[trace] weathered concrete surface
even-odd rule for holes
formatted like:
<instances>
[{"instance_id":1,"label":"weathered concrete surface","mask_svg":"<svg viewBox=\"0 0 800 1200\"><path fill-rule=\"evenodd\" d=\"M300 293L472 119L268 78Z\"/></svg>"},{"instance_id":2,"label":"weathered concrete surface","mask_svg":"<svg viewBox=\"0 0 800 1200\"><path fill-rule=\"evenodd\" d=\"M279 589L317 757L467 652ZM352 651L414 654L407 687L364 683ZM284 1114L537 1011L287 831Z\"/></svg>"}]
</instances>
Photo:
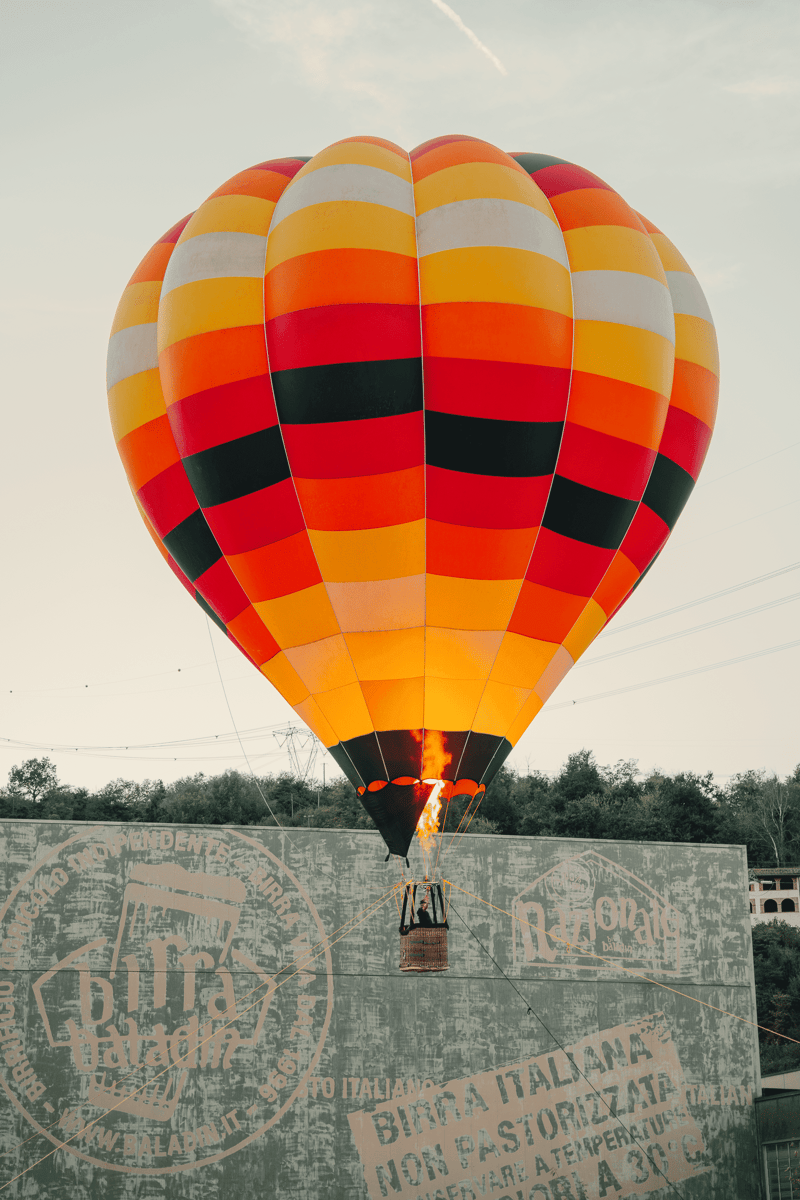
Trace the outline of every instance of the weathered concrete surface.
<instances>
[{"instance_id":1,"label":"weathered concrete surface","mask_svg":"<svg viewBox=\"0 0 800 1200\"><path fill-rule=\"evenodd\" d=\"M443 874L450 882L450 972L435 976L399 975L398 917L393 896L346 935L347 926L399 880L376 834L354 832L44 823L0 822L0 1063L5 1091L0 1115L0 1182L12 1196L214 1199L252 1192L280 1200L346 1200L379 1197L439 1200L584 1200L657 1194L693 1200L750 1200L761 1195L752 1099L759 1091L756 1030L724 1012L755 1020L745 856L742 848L468 836L443 859Z\"/></svg>"}]
</instances>

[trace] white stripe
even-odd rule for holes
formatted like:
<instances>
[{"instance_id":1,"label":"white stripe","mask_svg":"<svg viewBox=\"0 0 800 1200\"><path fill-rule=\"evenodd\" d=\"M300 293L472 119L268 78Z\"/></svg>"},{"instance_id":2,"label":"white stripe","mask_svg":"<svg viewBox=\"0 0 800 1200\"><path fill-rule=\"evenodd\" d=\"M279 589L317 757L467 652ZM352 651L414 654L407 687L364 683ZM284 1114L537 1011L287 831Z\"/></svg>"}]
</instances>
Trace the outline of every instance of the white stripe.
<instances>
[{"instance_id":1,"label":"white stripe","mask_svg":"<svg viewBox=\"0 0 800 1200\"><path fill-rule=\"evenodd\" d=\"M675 341L674 319L670 293L662 283L648 276L626 271L587 270L573 273L572 278L575 319L593 320L620 324L649 330L664 337L674 345Z\"/></svg>"},{"instance_id":2,"label":"white stripe","mask_svg":"<svg viewBox=\"0 0 800 1200\"><path fill-rule=\"evenodd\" d=\"M329 599L342 633L396 630L423 626L425 622L425 574L389 580L354 582L327 582L326 587Z\"/></svg>"},{"instance_id":3,"label":"white stripe","mask_svg":"<svg viewBox=\"0 0 800 1200\"><path fill-rule=\"evenodd\" d=\"M241 232L219 231L199 235L177 245L168 263L161 292L161 297L178 287L188 283L213 278L246 277L259 278L263 276L267 237Z\"/></svg>"},{"instance_id":4,"label":"white stripe","mask_svg":"<svg viewBox=\"0 0 800 1200\"><path fill-rule=\"evenodd\" d=\"M307 207L322 203L341 201L371 203L391 208L413 217L415 213L412 184L388 171L367 165L345 163L319 168L297 179L284 191L276 206L270 228L272 230L286 217Z\"/></svg>"},{"instance_id":5,"label":"white stripe","mask_svg":"<svg viewBox=\"0 0 800 1200\"><path fill-rule=\"evenodd\" d=\"M110 337L107 359L107 389L132 375L154 368L158 366L157 333L157 322L129 326Z\"/></svg>"},{"instance_id":6,"label":"white stripe","mask_svg":"<svg viewBox=\"0 0 800 1200\"><path fill-rule=\"evenodd\" d=\"M478 246L498 246L528 250L547 256L569 269L567 253L562 233L555 223L536 209L518 202L495 198L476 198L451 203L432 209L417 218L419 257L445 250Z\"/></svg>"},{"instance_id":7,"label":"white stripe","mask_svg":"<svg viewBox=\"0 0 800 1200\"><path fill-rule=\"evenodd\" d=\"M713 325L713 318L708 304L697 279L693 274L682 271L668 271L666 274L671 294L674 312L702 318Z\"/></svg>"}]
</instances>

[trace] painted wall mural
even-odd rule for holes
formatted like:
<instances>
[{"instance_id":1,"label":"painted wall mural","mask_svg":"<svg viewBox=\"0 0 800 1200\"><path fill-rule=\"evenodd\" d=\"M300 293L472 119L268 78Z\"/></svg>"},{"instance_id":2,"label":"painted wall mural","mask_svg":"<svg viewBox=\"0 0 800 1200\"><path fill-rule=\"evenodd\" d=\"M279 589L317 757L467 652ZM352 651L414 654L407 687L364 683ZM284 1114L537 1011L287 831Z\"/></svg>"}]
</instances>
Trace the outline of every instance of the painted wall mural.
<instances>
[{"instance_id":1,"label":"painted wall mural","mask_svg":"<svg viewBox=\"0 0 800 1200\"><path fill-rule=\"evenodd\" d=\"M567 1200L679 1194L687 1200L751 1200L759 1186L752 1103L759 1087L755 1030L720 1011L755 1017L742 849L467 836L450 875L450 972L433 976L401 976L397 914L378 834L352 832L125 825L84 826L12 821L0 823L0 1185L10 1196L143 1198L219 1198L237 1187L284 1200L479 1200Z\"/></svg>"}]
</instances>

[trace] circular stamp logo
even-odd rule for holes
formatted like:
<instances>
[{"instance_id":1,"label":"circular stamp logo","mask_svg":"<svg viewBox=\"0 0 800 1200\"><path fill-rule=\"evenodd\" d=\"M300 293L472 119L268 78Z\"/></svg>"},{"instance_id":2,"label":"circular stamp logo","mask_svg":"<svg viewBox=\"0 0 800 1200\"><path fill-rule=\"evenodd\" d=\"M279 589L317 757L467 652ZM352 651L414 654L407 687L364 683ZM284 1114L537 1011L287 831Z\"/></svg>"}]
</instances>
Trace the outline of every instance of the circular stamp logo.
<instances>
[{"instance_id":1,"label":"circular stamp logo","mask_svg":"<svg viewBox=\"0 0 800 1200\"><path fill-rule=\"evenodd\" d=\"M330 951L317 910L294 873L257 839L231 827L103 826L83 831L51 849L12 891L0 913L0 1081L10 1099L36 1130L77 1157L115 1171L149 1175L179 1172L215 1162L247 1146L281 1120L315 1072L330 1023L333 999Z\"/></svg>"}]
</instances>

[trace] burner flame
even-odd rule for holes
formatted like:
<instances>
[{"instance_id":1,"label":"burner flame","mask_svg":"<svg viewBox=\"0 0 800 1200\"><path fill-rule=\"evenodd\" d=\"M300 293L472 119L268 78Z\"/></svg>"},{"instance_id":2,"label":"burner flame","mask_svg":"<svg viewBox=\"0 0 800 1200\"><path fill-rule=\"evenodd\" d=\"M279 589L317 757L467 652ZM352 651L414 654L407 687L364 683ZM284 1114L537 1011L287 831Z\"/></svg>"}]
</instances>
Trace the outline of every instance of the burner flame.
<instances>
[{"instance_id":1,"label":"burner flame","mask_svg":"<svg viewBox=\"0 0 800 1200\"><path fill-rule=\"evenodd\" d=\"M427 848L427 842L438 830L438 822L442 807L441 794L447 781L435 779L426 779L421 782L433 785L433 789L418 822L416 831L423 848Z\"/></svg>"}]
</instances>

